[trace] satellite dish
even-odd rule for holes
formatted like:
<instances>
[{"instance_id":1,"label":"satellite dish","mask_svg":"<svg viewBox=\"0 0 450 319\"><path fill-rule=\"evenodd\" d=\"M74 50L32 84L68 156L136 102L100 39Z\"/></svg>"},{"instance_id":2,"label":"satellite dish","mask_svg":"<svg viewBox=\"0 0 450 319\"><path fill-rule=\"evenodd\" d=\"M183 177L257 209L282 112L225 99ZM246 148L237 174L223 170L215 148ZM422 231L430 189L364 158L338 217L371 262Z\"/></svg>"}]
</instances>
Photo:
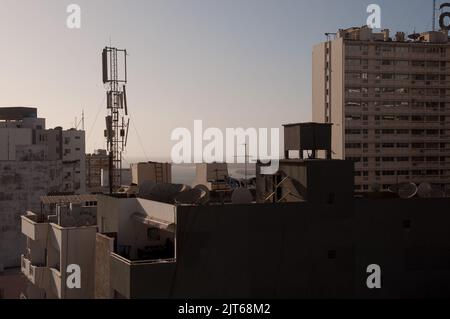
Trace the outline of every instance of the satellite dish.
<instances>
[{"instance_id":1,"label":"satellite dish","mask_svg":"<svg viewBox=\"0 0 450 319\"><path fill-rule=\"evenodd\" d=\"M179 193L184 192L190 190L190 187L185 185L179 184L174 184L165 183L161 184L156 184L149 192L148 196L144 196L140 195L140 197L150 200L166 203L170 203L170 204L174 203L176 197Z\"/></svg>"},{"instance_id":2,"label":"satellite dish","mask_svg":"<svg viewBox=\"0 0 450 319\"><path fill-rule=\"evenodd\" d=\"M65 227L76 227L77 225L77 223L74 217L69 215L70 216L61 217L61 222L60 226Z\"/></svg>"},{"instance_id":3,"label":"satellite dish","mask_svg":"<svg viewBox=\"0 0 450 319\"><path fill-rule=\"evenodd\" d=\"M432 190L430 194L430 197L433 198L444 198L446 197L446 193L445 192L440 185L432 185Z\"/></svg>"},{"instance_id":4,"label":"satellite dish","mask_svg":"<svg viewBox=\"0 0 450 319\"><path fill-rule=\"evenodd\" d=\"M202 197L202 202L199 204L205 204L209 202L210 200L210 193L209 189L205 185L199 184L194 187L194 189L198 189L202 190L205 194Z\"/></svg>"},{"instance_id":5,"label":"satellite dish","mask_svg":"<svg viewBox=\"0 0 450 319\"><path fill-rule=\"evenodd\" d=\"M432 190L431 184L427 183L421 183L418 188L418 194L420 198L430 198L433 188Z\"/></svg>"},{"instance_id":6,"label":"satellite dish","mask_svg":"<svg viewBox=\"0 0 450 319\"><path fill-rule=\"evenodd\" d=\"M445 198L446 196L445 192L441 190L432 190L431 194L430 195L431 198Z\"/></svg>"},{"instance_id":7,"label":"satellite dish","mask_svg":"<svg viewBox=\"0 0 450 319\"><path fill-rule=\"evenodd\" d=\"M141 197L145 198L149 196L150 196L151 189L156 185L156 182L150 180L146 180L139 185L139 189L138 192Z\"/></svg>"},{"instance_id":8,"label":"satellite dish","mask_svg":"<svg viewBox=\"0 0 450 319\"><path fill-rule=\"evenodd\" d=\"M184 205L197 205L203 202L205 197L208 193L203 190L199 188L196 188L189 190L179 193L175 198L175 204Z\"/></svg>"},{"instance_id":9,"label":"satellite dish","mask_svg":"<svg viewBox=\"0 0 450 319\"><path fill-rule=\"evenodd\" d=\"M84 226L91 226L96 224L96 221L93 216L85 214L84 214L80 216L78 220L77 226L81 227Z\"/></svg>"},{"instance_id":10,"label":"satellite dish","mask_svg":"<svg viewBox=\"0 0 450 319\"><path fill-rule=\"evenodd\" d=\"M418 190L417 186L413 183L401 183L392 186L393 190L389 189L390 191L395 190L395 194L396 192L400 198L405 199L409 199L413 197L417 194Z\"/></svg>"},{"instance_id":11,"label":"satellite dish","mask_svg":"<svg viewBox=\"0 0 450 319\"><path fill-rule=\"evenodd\" d=\"M450 197L450 186L447 185L444 189L445 197Z\"/></svg>"},{"instance_id":12,"label":"satellite dish","mask_svg":"<svg viewBox=\"0 0 450 319\"><path fill-rule=\"evenodd\" d=\"M229 176L227 183L228 181L229 186L233 189L236 189L240 187L240 183L237 179L230 177Z\"/></svg>"},{"instance_id":13,"label":"satellite dish","mask_svg":"<svg viewBox=\"0 0 450 319\"><path fill-rule=\"evenodd\" d=\"M415 33L408 35L408 38L413 40L417 40L420 36L420 34L418 33Z\"/></svg>"},{"instance_id":14,"label":"satellite dish","mask_svg":"<svg viewBox=\"0 0 450 319\"><path fill-rule=\"evenodd\" d=\"M251 193L248 189L244 188L238 188L234 190L231 197L231 200L233 204L249 204L253 202L253 197Z\"/></svg>"}]
</instances>

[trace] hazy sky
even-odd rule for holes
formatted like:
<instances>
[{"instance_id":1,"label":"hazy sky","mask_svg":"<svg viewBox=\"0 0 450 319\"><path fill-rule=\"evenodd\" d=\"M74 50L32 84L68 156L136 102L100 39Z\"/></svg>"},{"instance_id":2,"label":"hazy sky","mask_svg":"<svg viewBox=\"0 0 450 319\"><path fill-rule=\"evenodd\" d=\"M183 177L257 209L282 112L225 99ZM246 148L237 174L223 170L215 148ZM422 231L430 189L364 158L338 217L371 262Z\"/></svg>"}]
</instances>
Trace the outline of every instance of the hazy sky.
<instances>
[{"instance_id":1,"label":"hazy sky","mask_svg":"<svg viewBox=\"0 0 450 319\"><path fill-rule=\"evenodd\" d=\"M101 79L101 49L112 40L112 45L129 50L129 81L127 89L129 109L134 125L130 131L130 140L126 156L156 159L169 156L173 144L170 140L171 131L177 127L192 128L194 119L202 119L205 126L222 128L249 127L279 127L283 124L311 120L311 54L313 45L325 40L324 32L334 32L339 28L364 25L367 19L366 6L371 3L378 3L382 9L382 27L397 31L423 31L431 28L432 0L228 0L108 0L1 0L0 37L3 43L0 53L0 106L37 106L40 117L47 118L47 127L62 126L69 129L84 108L86 120L87 152L104 146L103 132L107 107L101 105L105 92ZM72 3L80 4L82 23L80 31L66 28L66 7ZM134 126L139 133L145 150L141 147Z\"/></svg>"}]
</instances>

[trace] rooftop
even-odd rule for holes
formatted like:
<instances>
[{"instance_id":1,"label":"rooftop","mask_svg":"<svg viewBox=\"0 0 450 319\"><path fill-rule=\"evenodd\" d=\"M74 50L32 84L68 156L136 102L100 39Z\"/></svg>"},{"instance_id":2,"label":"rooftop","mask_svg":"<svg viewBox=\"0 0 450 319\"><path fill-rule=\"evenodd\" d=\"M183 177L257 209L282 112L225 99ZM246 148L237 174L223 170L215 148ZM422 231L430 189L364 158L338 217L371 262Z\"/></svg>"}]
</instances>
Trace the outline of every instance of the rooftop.
<instances>
[{"instance_id":1,"label":"rooftop","mask_svg":"<svg viewBox=\"0 0 450 319\"><path fill-rule=\"evenodd\" d=\"M40 197L41 203L45 205L58 204L67 204L71 203L76 204L80 204L86 202L95 202L97 201L97 197L96 195L88 194L85 194L81 195L75 195L53 196L42 196Z\"/></svg>"},{"instance_id":2,"label":"rooftop","mask_svg":"<svg viewBox=\"0 0 450 319\"><path fill-rule=\"evenodd\" d=\"M10 121L14 121L21 120L25 118L37 118L37 108L31 107L0 107L0 120Z\"/></svg>"}]
</instances>

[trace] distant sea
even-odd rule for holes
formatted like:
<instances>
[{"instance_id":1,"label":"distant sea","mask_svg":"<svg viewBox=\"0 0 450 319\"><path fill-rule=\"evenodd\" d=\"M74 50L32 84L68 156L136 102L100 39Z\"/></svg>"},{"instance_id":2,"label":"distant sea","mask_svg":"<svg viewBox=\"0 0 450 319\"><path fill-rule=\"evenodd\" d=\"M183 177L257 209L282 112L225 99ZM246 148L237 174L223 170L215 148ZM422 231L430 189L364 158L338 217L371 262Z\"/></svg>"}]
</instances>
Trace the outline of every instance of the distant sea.
<instances>
[{"instance_id":1,"label":"distant sea","mask_svg":"<svg viewBox=\"0 0 450 319\"><path fill-rule=\"evenodd\" d=\"M194 183L196 175L196 164L172 164L172 182L178 184L185 184L190 186ZM245 177L245 164L228 164L228 170L231 177L239 179ZM148 160L141 158L133 158L125 158L124 165L122 166L127 167L130 163L143 162L148 162ZM247 170L247 174L248 178L255 177L256 173L254 164L248 164ZM171 162L166 159L152 159L153 161L160 162Z\"/></svg>"}]
</instances>

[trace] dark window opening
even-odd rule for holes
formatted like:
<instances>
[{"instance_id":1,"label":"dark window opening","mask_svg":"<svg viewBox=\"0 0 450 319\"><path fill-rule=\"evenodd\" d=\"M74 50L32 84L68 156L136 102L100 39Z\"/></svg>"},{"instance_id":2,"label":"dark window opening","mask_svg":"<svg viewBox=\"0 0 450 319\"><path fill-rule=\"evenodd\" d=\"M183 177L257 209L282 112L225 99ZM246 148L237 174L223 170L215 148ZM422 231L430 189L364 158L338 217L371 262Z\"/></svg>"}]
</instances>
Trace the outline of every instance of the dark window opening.
<instances>
[{"instance_id":1,"label":"dark window opening","mask_svg":"<svg viewBox=\"0 0 450 319\"><path fill-rule=\"evenodd\" d=\"M329 250L328 253L328 259L335 260L337 257L337 251L335 250Z\"/></svg>"}]
</instances>

